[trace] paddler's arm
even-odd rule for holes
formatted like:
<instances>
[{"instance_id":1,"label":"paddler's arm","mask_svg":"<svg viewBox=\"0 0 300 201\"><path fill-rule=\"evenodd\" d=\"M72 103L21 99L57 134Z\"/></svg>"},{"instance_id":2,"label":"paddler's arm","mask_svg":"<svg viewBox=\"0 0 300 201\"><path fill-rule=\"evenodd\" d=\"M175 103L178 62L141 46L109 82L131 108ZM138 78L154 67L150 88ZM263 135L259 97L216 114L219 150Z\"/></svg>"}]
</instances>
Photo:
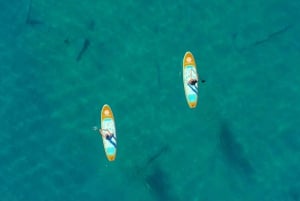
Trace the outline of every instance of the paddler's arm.
<instances>
[{"instance_id":1,"label":"paddler's arm","mask_svg":"<svg viewBox=\"0 0 300 201\"><path fill-rule=\"evenodd\" d=\"M99 129L99 133L103 136L102 137L106 138L107 134L106 134L102 131L105 131L103 129ZM105 128L105 130L106 130L106 129Z\"/></svg>"},{"instance_id":2,"label":"paddler's arm","mask_svg":"<svg viewBox=\"0 0 300 201\"><path fill-rule=\"evenodd\" d=\"M100 134L104 137L107 138L107 137L111 137L115 139L116 139L113 133L110 132L109 129L99 129ZM103 131L106 131L107 133L106 135Z\"/></svg>"},{"instance_id":3,"label":"paddler's arm","mask_svg":"<svg viewBox=\"0 0 300 201\"><path fill-rule=\"evenodd\" d=\"M99 129L100 136L101 134L103 137L102 129Z\"/></svg>"}]
</instances>

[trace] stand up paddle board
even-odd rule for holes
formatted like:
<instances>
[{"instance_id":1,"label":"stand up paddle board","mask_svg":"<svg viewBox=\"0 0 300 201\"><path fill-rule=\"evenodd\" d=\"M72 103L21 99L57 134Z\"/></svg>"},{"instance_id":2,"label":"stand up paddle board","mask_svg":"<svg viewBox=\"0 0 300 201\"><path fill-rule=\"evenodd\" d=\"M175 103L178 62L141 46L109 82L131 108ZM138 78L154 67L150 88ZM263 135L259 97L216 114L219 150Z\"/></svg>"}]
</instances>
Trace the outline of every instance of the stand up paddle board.
<instances>
[{"instance_id":1,"label":"stand up paddle board","mask_svg":"<svg viewBox=\"0 0 300 201\"><path fill-rule=\"evenodd\" d=\"M188 105L190 108L194 108L197 106L198 96L198 76L197 72L196 63L194 57L191 52L190 53L189 51L185 53L183 60L183 81L185 94ZM193 84L193 80L194 81L197 80L197 82Z\"/></svg>"},{"instance_id":2,"label":"stand up paddle board","mask_svg":"<svg viewBox=\"0 0 300 201\"><path fill-rule=\"evenodd\" d=\"M101 113L101 118L100 123L101 121L101 126L102 132L109 134L110 133L114 135L109 139L106 139L103 135L102 137L104 148L106 156L109 161L114 161L116 157L116 153L117 149L116 145L117 145L116 131L114 118L113 113L109 105L105 104L102 108Z\"/></svg>"}]
</instances>

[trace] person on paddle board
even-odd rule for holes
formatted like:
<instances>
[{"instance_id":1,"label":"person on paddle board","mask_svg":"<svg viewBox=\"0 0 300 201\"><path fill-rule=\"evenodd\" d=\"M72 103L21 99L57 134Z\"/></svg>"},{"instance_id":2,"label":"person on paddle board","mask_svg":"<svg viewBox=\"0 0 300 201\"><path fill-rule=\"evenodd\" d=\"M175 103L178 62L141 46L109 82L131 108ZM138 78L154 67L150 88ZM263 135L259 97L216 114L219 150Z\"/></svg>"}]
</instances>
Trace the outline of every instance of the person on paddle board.
<instances>
[{"instance_id":1,"label":"person on paddle board","mask_svg":"<svg viewBox=\"0 0 300 201\"><path fill-rule=\"evenodd\" d=\"M195 86L196 86L196 85L198 82L198 80L196 79L190 79L188 82L188 84Z\"/></svg>"},{"instance_id":2,"label":"person on paddle board","mask_svg":"<svg viewBox=\"0 0 300 201\"><path fill-rule=\"evenodd\" d=\"M196 86L197 82L198 84L198 79L195 79L193 78L189 80L188 83L189 84L195 86ZM205 80L201 80L202 83L205 83Z\"/></svg>"},{"instance_id":3,"label":"person on paddle board","mask_svg":"<svg viewBox=\"0 0 300 201\"><path fill-rule=\"evenodd\" d=\"M188 81L188 86L196 93L198 93L198 79L192 78ZM202 83L205 83L205 80L201 80Z\"/></svg>"},{"instance_id":4,"label":"person on paddle board","mask_svg":"<svg viewBox=\"0 0 300 201\"><path fill-rule=\"evenodd\" d=\"M117 147L116 140L116 139L113 133L112 133L107 129L99 129L100 134L107 140L115 147ZM107 132L104 132L105 131Z\"/></svg>"},{"instance_id":5,"label":"person on paddle board","mask_svg":"<svg viewBox=\"0 0 300 201\"><path fill-rule=\"evenodd\" d=\"M114 138L114 134L112 133L107 129L99 129L100 134L105 138L105 139L110 140L113 138ZM107 132L104 132L105 131Z\"/></svg>"},{"instance_id":6,"label":"person on paddle board","mask_svg":"<svg viewBox=\"0 0 300 201\"><path fill-rule=\"evenodd\" d=\"M198 79L192 78L188 81L188 85L190 88L191 89L196 93L198 93Z\"/></svg>"}]
</instances>

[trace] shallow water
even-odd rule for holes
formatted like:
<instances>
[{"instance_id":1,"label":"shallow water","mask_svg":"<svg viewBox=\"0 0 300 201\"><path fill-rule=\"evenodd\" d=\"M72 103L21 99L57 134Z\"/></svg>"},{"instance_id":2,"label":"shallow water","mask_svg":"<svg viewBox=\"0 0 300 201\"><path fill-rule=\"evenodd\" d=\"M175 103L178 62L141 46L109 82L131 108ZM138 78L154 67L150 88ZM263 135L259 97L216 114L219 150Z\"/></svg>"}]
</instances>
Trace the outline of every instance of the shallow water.
<instances>
[{"instance_id":1,"label":"shallow water","mask_svg":"<svg viewBox=\"0 0 300 201\"><path fill-rule=\"evenodd\" d=\"M1 128L0 143L0 191L2 200L16 201L23 200L102 200L109 201L122 200L139 201L162 200L179 201L183 200L200 201L212 200L233 201L275 200L295 201L300 200L300 168L299 96L300 72L299 14L300 3L279 0L242 2L224 1L181 1L173 2L119 1L112 3L108 1L93 1L76 3L64 0L56 2L38 0L24 1L1 2L0 57L1 68L0 103ZM99 114L103 104L109 104L113 110L116 120L118 140L118 159L110 164L105 157L100 136L93 129L94 125L99 127ZM207 82L199 86L199 102L196 109L189 109L184 98L181 69L183 55L187 51L194 53L200 77Z\"/></svg>"}]
</instances>

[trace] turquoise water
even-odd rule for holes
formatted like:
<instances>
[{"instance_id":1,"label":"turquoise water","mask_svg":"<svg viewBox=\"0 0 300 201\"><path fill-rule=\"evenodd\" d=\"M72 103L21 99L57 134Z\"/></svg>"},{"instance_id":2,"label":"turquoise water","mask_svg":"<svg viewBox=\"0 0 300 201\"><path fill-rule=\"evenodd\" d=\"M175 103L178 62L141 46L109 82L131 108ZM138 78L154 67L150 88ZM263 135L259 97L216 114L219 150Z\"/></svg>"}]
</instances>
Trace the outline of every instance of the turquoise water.
<instances>
[{"instance_id":1,"label":"turquoise water","mask_svg":"<svg viewBox=\"0 0 300 201\"><path fill-rule=\"evenodd\" d=\"M300 201L300 132L298 127L300 123L300 84L299 1L194 1L75 1L33 1L16 1L1 2L0 55L1 71L0 104L1 127L0 146L0 188L1 200L8 201L30 200L99 201L153 201L240 201ZM118 140L118 153L116 161L109 163L105 157L100 136L92 128L99 125L99 114L103 104L109 104L113 110L116 120ZM181 69L183 54L190 50L195 56L200 77L207 82L199 86L199 101L196 109L189 109L184 96Z\"/></svg>"}]
</instances>

